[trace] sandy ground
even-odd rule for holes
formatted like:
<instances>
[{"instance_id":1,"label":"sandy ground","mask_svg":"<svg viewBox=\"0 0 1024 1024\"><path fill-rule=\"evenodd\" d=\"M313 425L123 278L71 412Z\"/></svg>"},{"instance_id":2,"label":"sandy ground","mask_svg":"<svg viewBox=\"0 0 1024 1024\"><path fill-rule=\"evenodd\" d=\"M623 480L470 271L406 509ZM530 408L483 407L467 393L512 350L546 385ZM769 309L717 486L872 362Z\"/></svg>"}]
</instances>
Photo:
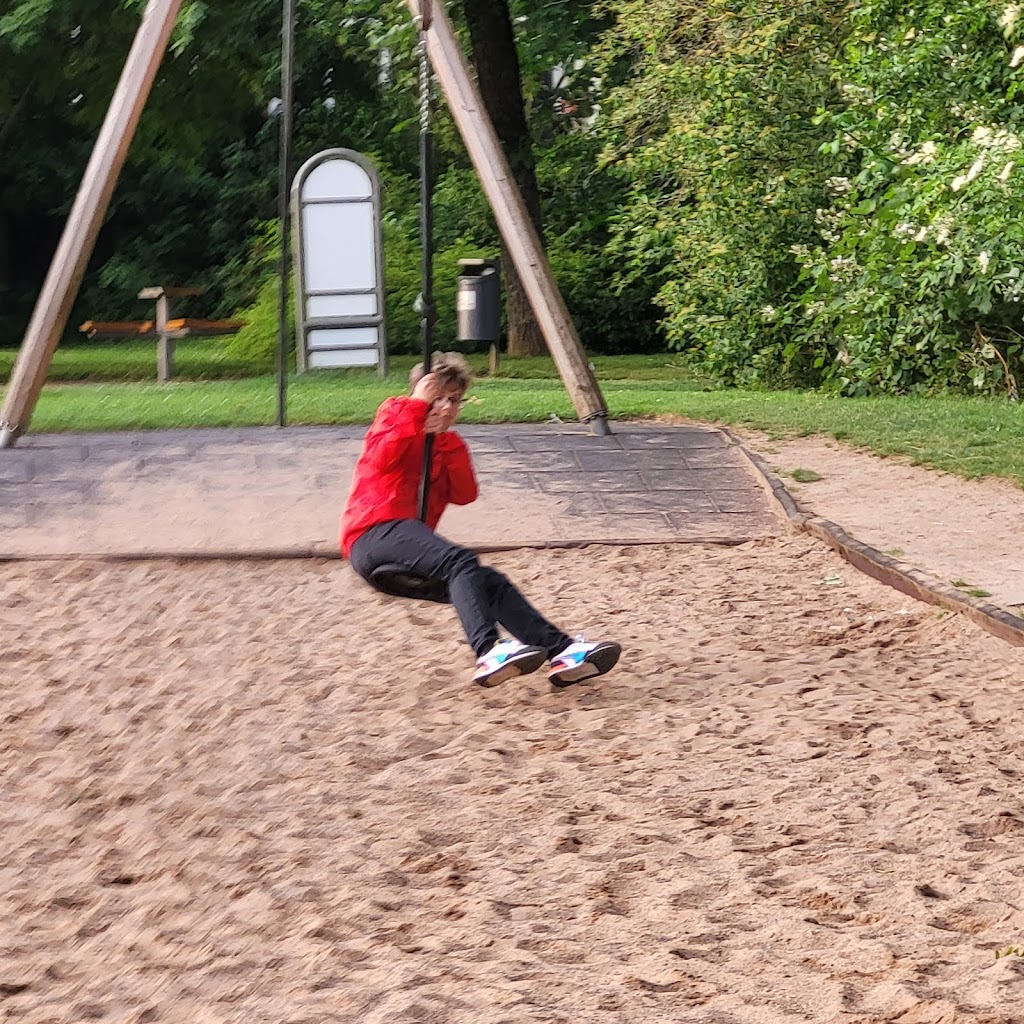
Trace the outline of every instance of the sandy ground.
<instances>
[{"instance_id":1,"label":"sandy ground","mask_svg":"<svg viewBox=\"0 0 1024 1024\"><path fill-rule=\"evenodd\" d=\"M1009 1024L1024 1021L1024 957L995 953L1024 943L1023 651L863 577L812 540L785 537L734 549L688 546L521 552L494 558L561 625L623 642L623 664L600 682L553 693L540 673L487 692L469 684L470 660L449 610L375 596L340 563L28 563L0 565L0 842L0 1019L19 1021L521 1024L544 1022L743 1024Z\"/></svg>"}]
</instances>

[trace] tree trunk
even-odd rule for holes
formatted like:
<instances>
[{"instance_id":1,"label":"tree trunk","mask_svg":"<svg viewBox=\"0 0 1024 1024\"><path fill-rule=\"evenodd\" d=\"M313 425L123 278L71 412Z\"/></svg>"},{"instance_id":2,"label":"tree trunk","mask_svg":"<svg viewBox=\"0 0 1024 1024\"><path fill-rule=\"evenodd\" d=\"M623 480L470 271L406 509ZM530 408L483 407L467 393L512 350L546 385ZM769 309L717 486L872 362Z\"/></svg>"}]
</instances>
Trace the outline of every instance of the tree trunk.
<instances>
[{"instance_id":1,"label":"tree trunk","mask_svg":"<svg viewBox=\"0 0 1024 1024\"><path fill-rule=\"evenodd\" d=\"M6 312L3 300L3 293L10 289L11 285L9 234L5 211L0 208L0 312Z\"/></svg>"},{"instance_id":2,"label":"tree trunk","mask_svg":"<svg viewBox=\"0 0 1024 1024\"><path fill-rule=\"evenodd\" d=\"M473 61L486 110L492 121L533 224L543 240L541 208L533 151L524 109L520 69L508 0L463 0L462 5L470 34ZM508 331L508 354L516 356L541 355L548 352L543 337L527 297L506 247L502 243L502 265L505 282Z\"/></svg>"},{"instance_id":3,"label":"tree trunk","mask_svg":"<svg viewBox=\"0 0 1024 1024\"><path fill-rule=\"evenodd\" d=\"M0 126L0 157L2 157L14 134L14 129L26 110L35 85L34 80L29 83ZM11 288L11 261L8 224L5 210L0 209L0 294ZM0 170L0 193L5 183L2 170ZM4 162L0 159L0 169Z\"/></svg>"},{"instance_id":4,"label":"tree trunk","mask_svg":"<svg viewBox=\"0 0 1024 1024\"><path fill-rule=\"evenodd\" d=\"M8 144L13 134L15 126L26 109L35 85L34 79L27 86L0 127L0 156Z\"/></svg>"}]
</instances>

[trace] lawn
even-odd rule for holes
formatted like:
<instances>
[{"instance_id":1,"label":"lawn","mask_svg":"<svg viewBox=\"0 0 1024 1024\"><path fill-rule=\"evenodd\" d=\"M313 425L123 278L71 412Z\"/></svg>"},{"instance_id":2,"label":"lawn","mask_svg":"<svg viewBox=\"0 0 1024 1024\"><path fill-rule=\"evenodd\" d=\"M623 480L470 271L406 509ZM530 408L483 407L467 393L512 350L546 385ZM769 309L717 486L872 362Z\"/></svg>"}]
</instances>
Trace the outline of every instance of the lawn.
<instances>
[{"instance_id":1,"label":"lawn","mask_svg":"<svg viewBox=\"0 0 1024 1024\"><path fill-rule=\"evenodd\" d=\"M971 477L996 475L1024 484L1024 460L1020 407L1002 400L942 395L925 398L838 398L814 392L775 392L716 389L694 375L677 356L666 354L651 356L593 357L593 364L613 419L664 417L751 427L781 437L820 434L883 455L904 455L916 463ZM75 346L59 351L30 428L35 432L262 425L275 422L277 385L273 374L232 379L241 369L218 359L214 343L195 343L179 347L180 378L166 386L153 383L155 361L153 345ZM480 377L461 416L464 422L575 420L574 409L550 359L505 359L497 377ZM380 379L370 371L322 372L288 378L288 422L294 424L368 423L382 398L401 392L415 357L396 357L388 378ZM8 376L14 352L1 351L0 380ZM478 371L485 370L486 356L472 357Z\"/></svg>"}]
</instances>

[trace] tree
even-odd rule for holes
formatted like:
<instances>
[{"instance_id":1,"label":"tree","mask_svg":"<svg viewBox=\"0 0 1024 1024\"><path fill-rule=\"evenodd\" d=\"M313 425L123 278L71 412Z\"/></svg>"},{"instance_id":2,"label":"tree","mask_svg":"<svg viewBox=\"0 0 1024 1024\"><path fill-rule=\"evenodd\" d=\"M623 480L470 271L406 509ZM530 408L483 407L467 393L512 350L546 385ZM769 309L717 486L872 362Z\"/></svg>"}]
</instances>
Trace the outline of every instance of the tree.
<instances>
[{"instance_id":1,"label":"tree","mask_svg":"<svg viewBox=\"0 0 1024 1024\"><path fill-rule=\"evenodd\" d=\"M247 266L248 239L259 234L258 221L273 218L276 208L276 125L267 119L267 101L278 92L280 77L280 0L186 0L115 194L83 286L78 309L112 318L133 313L139 285L163 281L201 284L213 290L206 302L223 310L248 302L259 286ZM137 27L144 0L109 5L105 0L82 0L71 12L65 0L18 0L0 19L0 316L3 340L17 340L52 254ZM389 128L379 115L374 54L357 39L341 43L337 29L346 9L341 0L304 0L300 29L303 37L297 69L297 154L301 159L339 137L357 149L389 148ZM4 274L4 249L18 253Z\"/></svg>"},{"instance_id":2,"label":"tree","mask_svg":"<svg viewBox=\"0 0 1024 1024\"><path fill-rule=\"evenodd\" d=\"M461 7L470 44L471 56L486 111L492 120L528 212L542 240L544 236L543 194L537 178L534 145L539 136L549 145L552 141L553 104L540 102L546 72L560 62L569 67L586 45L582 40L595 36L602 22L588 16L598 0L552 0L540 5L530 0L463 0ZM487 228L447 207L447 196L459 189L458 207L466 208L465 156L445 112L439 109L437 123L439 173L435 197L439 246L449 244L445 229L468 249L495 245L493 226ZM391 69L406 90L415 87L408 71L412 45L406 6L392 1L355 0L350 6L350 26L361 17L375 20L381 27L380 36L395 59ZM509 352L518 355L541 354L547 349L507 249L497 240L502 252L506 284L506 306ZM468 206L474 216L479 206L475 201Z\"/></svg>"},{"instance_id":3,"label":"tree","mask_svg":"<svg viewBox=\"0 0 1024 1024\"><path fill-rule=\"evenodd\" d=\"M841 40L846 5L839 0L813 0L788 7L762 0L739 4L726 0L621 0L613 5L617 21L604 40L604 68L628 66L627 81L603 98L608 165L630 182L630 196L617 217L612 249L618 251L621 285L657 286L667 340L726 383L803 381L811 369L806 351L792 347L775 310L794 294L799 267L790 248L815 238L815 209L821 205L830 161L819 152L830 135L812 116L836 103L831 64Z\"/></svg>"},{"instance_id":4,"label":"tree","mask_svg":"<svg viewBox=\"0 0 1024 1024\"><path fill-rule=\"evenodd\" d=\"M169 53L163 61L83 284L76 315L136 318L138 286L161 281L205 286L204 310L215 316L251 304L274 265L266 256L276 211L277 126L267 115L267 102L278 93L280 77L280 0L185 0ZM72 10L66 0L10 0L0 13L0 344L17 343L49 263L146 0L79 0ZM542 212L549 237L549 258L582 335L599 350L631 351L640 330L647 348L657 343L646 308L649 287L634 287L623 297L607 286L613 274L604 251L610 216L622 204L622 178L596 170L599 137L558 113L544 73L556 65L579 71L575 86L586 87L594 73L580 64L601 23L591 16L599 0L487 0L492 18L499 17L503 43L477 24L477 57L519 96L518 118L508 132L501 112L495 115L516 168L537 158L537 171L522 189L539 225ZM296 163L328 146L347 146L372 156L383 178L390 336L397 351L411 351L419 344L411 305L419 286L416 34L403 0L304 0L300 7L296 76ZM499 244L493 220L448 111L439 103L435 118L438 176L435 192L439 344L452 339L457 259L493 253ZM509 315L514 340L536 325L524 300ZM391 56L382 75L381 54ZM531 350L513 340L513 351Z\"/></svg>"},{"instance_id":5,"label":"tree","mask_svg":"<svg viewBox=\"0 0 1024 1024\"><path fill-rule=\"evenodd\" d=\"M980 0L951 5L935 0L911 6L880 0L862 0L850 16L851 35L833 67L844 101L822 118L833 136L826 145L836 163L814 243L799 253L806 289L791 306L795 337L818 354L825 383L846 394L923 392L953 386L1016 394L1016 376L1024 370L1024 231L1019 214L1024 194L1020 165L1024 139L1021 86L1024 75L1024 21L1020 4L996 5Z\"/></svg>"},{"instance_id":6,"label":"tree","mask_svg":"<svg viewBox=\"0 0 1024 1024\"><path fill-rule=\"evenodd\" d=\"M541 204L530 132L525 115L521 72L508 0L463 0L463 9L472 45L472 58L485 108L493 123L530 217L539 235L543 240ZM509 354L521 356L539 355L547 352L544 340L521 282L506 247L502 244L503 266L506 290L506 305Z\"/></svg>"}]
</instances>

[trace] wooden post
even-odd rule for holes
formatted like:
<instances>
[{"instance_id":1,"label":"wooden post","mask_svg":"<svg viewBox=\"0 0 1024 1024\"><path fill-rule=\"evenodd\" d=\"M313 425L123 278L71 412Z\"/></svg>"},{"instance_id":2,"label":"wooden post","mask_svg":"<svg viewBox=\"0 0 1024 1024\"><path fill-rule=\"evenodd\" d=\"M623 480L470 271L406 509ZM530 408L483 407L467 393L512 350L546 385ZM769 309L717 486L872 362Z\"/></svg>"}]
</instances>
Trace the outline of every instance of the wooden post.
<instances>
[{"instance_id":1,"label":"wooden post","mask_svg":"<svg viewBox=\"0 0 1024 1024\"><path fill-rule=\"evenodd\" d=\"M0 449L9 447L27 430L54 352L63 333L119 175L176 20L183 0L149 0L106 116L62 236L24 338L0 414Z\"/></svg>"},{"instance_id":2,"label":"wooden post","mask_svg":"<svg viewBox=\"0 0 1024 1024\"><path fill-rule=\"evenodd\" d=\"M579 418L599 434L609 434L606 404L548 263L544 249L531 220L483 103L468 63L456 37L443 3L433 4L432 19L424 31L430 60L463 140L491 206L507 248L513 260L560 375L570 395ZM406 0L414 19L420 14L420 0Z\"/></svg>"},{"instance_id":3,"label":"wooden post","mask_svg":"<svg viewBox=\"0 0 1024 1024\"><path fill-rule=\"evenodd\" d=\"M156 286L142 289L138 295L138 299L155 300L155 328L159 338L157 356L157 374L159 383L167 383L174 376L174 357L177 339L187 335L188 331L173 331L168 326L171 316L170 300L174 298L203 295L204 289L193 287L178 287Z\"/></svg>"},{"instance_id":4,"label":"wooden post","mask_svg":"<svg viewBox=\"0 0 1024 1024\"><path fill-rule=\"evenodd\" d=\"M167 295L163 292L156 302L156 329L159 335L158 348L158 383L167 383L173 375L173 365L175 340L170 336L167 325L170 318L170 303Z\"/></svg>"}]
</instances>

